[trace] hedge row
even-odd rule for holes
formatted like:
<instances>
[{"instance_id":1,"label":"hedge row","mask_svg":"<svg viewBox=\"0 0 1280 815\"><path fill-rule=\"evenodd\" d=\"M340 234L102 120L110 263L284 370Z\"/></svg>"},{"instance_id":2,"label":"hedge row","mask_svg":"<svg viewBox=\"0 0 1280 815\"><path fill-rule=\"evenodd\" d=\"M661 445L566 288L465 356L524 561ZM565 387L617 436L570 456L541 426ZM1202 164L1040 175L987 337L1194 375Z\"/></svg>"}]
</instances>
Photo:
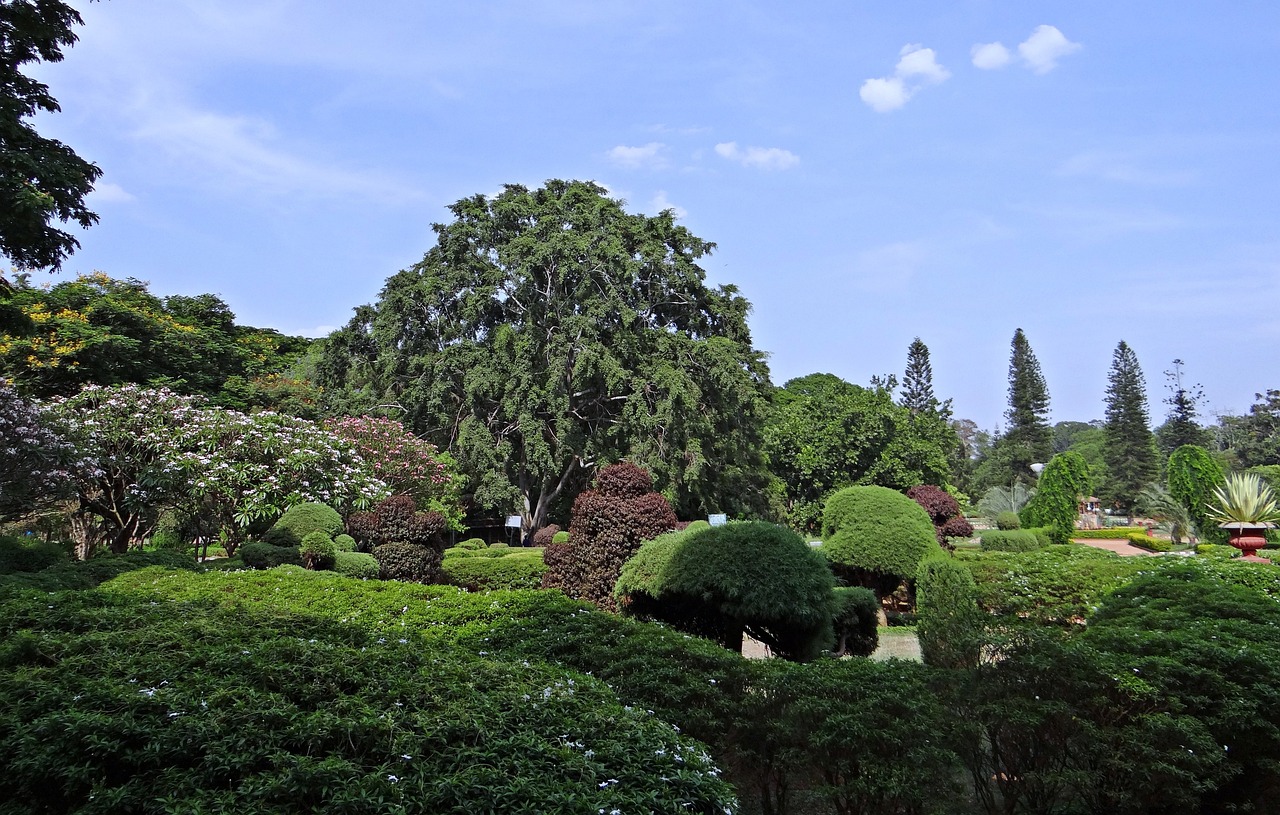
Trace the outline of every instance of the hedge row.
<instances>
[{"instance_id":1,"label":"hedge row","mask_svg":"<svg viewBox=\"0 0 1280 815\"><path fill-rule=\"evenodd\" d=\"M1147 531L1145 527L1133 526L1118 526L1103 529L1075 530L1071 533L1072 539L1126 539L1130 534L1139 533L1145 535Z\"/></svg>"}]
</instances>

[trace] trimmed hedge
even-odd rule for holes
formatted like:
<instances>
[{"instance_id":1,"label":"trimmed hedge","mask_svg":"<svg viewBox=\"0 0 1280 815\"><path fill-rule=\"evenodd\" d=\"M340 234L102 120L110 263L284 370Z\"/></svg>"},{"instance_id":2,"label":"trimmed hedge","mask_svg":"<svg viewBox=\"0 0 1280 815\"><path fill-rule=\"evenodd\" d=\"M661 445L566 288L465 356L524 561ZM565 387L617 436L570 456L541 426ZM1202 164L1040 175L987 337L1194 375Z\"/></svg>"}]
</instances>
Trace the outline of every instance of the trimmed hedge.
<instances>
[{"instance_id":1,"label":"trimmed hedge","mask_svg":"<svg viewBox=\"0 0 1280 815\"><path fill-rule=\"evenodd\" d=\"M1033 530L1013 529L1009 530L987 530L982 532L980 539L982 551L1017 552L1029 552L1043 548L1042 538L1038 536Z\"/></svg>"},{"instance_id":2,"label":"trimmed hedge","mask_svg":"<svg viewBox=\"0 0 1280 815\"><path fill-rule=\"evenodd\" d=\"M1153 537L1143 532L1141 533L1130 533L1126 536L1126 540L1133 545L1153 552L1162 553L1173 551L1173 543L1169 540Z\"/></svg>"},{"instance_id":3,"label":"trimmed hedge","mask_svg":"<svg viewBox=\"0 0 1280 815\"><path fill-rule=\"evenodd\" d=\"M998 552L959 552L953 557L972 571L977 585L979 606L989 613L1027 619L1032 622L1065 625L1077 624L1094 611L1110 592L1129 581L1144 569L1158 568L1159 564L1148 558L1125 558L1114 553L1085 546L1068 544L1051 546L1026 553Z\"/></svg>"},{"instance_id":4,"label":"trimmed hedge","mask_svg":"<svg viewBox=\"0 0 1280 815\"><path fill-rule=\"evenodd\" d=\"M520 549L494 557L461 556L449 557L447 552L441 566L444 582L471 591L485 591L505 589L539 589L546 569L541 549Z\"/></svg>"},{"instance_id":5,"label":"trimmed hedge","mask_svg":"<svg viewBox=\"0 0 1280 815\"><path fill-rule=\"evenodd\" d=\"M406 543L390 543L374 547L372 554L380 566L380 575L383 579L425 583L435 581L438 576L442 559L441 551L432 547Z\"/></svg>"},{"instance_id":6,"label":"trimmed hedge","mask_svg":"<svg viewBox=\"0 0 1280 815\"><path fill-rule=\"evenodd\" d=\"M263 536L263 542L277 546L285 546L296 547L300 545L304 537L311 532L320 531L331 537L344 531L342 519L336 510L322 503L306 502L290 506L280 518Z\"/></svg>"},{"instance_id":7,"label":"trimmed hedge","mask_svg":"<svg viewBox=\"0 0 1280 815\"><path fill-rule=\"evenodd\" d=\"M283 565L302 565L302 558L299 548L294 546L278 546L267 543L250 541L244 544L238 549L237 554L246 566L253 569L269 569Z\"/></svg>"},{"instance_id":8,"label":"trimmed hedge","mask_svg":"<svg viewBox=\"0 0 1280 815\"><path fill-rule=\"evenodd\" d=\"M483 539L477 538L472 538L460 541L455 548L467 550L477 550L486 548L487 544Z\"/></svg>"},{"instance_id":9,"label":"trimmed hedge","mask_svg":"<svg viewBox=\"0 0 1280 815\"><path fill-rule=\"evenodd\" d=\"M314 570L328 570L333 568L335 558L338 550L334 541L329 535L321 531L314 531L304 536L299 547L299 553L306 568Z\"/></svg>"},{"instance_id":10,"label":"trimmed hedge","mask_svg":"<svg viewBox=\"0 0 1280 815\"><path fill-rule=\"evenodd\" d=\"M1009 531L1021 529L1021 522L1018 513L1011 511L1004 511L997 514L995 519L996 529L1002 531Z\"/></svg>"},{"instance_id":11,"label":"trimmed hedge","mask_svg":"<svg viewBox=\"0 0 1280 815\"><path fill-rule=\"evenodd\" d=\"M1134 526L1118 526L1104 529L1090 530L1075 529L1071 534L1072 539L1114 539L1121 540L1126 539L1132 533L1146 534L1146 527Z\"/></svg>"},{"instance_id":12,"label":"trimmed hedge","mask_svg":"<svg viewBox=\"0 0 1280 815\"><path fill-rule=\"evenodd\" d=\"M972 668L978 665L985 614L979 609L977 587L972 572L961 563L949 557L929 558L921 564L916 580L917 592L918 638L925 664L946 668Z\"/></svg>"},{"instance_id":13,"label":"trimmed hedge","mask_svg":"<svg viewBox=\"0 0 1280 815\"><path fill-rule=\"evenodd\" d=\"M333 569L336 573L355 579L378 579L380 574L380 567L376 559L372 555L364 553L340 551L336 553Z\"/></svg>"},{"instance_id":14,"label":"trimmed hedge","mask_svg":"<svg viewBox=\"0 0 1280 815\"><path fill-rule=\"evenodd\" d=\"M829 497L823 516L824 543L819 550L841 574L856 577L859 571L899 580L914 580L919 563L926 557L941 552L932 521L927 513L919 504L900 492L879 486L848 487Z\"/></svg>"}]
</instances>

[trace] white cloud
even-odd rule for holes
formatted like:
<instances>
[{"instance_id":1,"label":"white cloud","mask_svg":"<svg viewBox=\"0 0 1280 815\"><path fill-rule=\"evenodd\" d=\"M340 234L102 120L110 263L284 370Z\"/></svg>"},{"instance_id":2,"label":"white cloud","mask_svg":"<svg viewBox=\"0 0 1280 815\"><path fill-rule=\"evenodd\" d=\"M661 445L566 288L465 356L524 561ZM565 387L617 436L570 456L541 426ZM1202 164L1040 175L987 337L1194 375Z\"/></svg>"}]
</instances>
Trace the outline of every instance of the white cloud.
<instances>
[{"instance_id":1,"label":"white cloud","mask_svg":"<svg viewBox=\"0 0 1280 815\"><path fill-rule=\"evenodd\" d=\"M942 82L950 77L950 72L938 63L934 51L917 44L903 45L893 76L868 79L860 86L859 95L863 102L877 112L886 112L900 108L918 91L925 86Z\"/></svg>"},{"instance_id":2,"label":"white cloud","mask_svg":"<svg viewBox=\"0 0 1280 815\"><path fill-rule=\"evenodd\" d=\"M667 197L667 193L663 190L658 190L650 204L650 210L656 213L671 209L676 219L683 219L689 214L684 208L670 202Z\"/></svg>"},{"instance_id":3,"label":"white cloud","mask_svg":"<svg viewBox=\"0 0 1280 815\"><path fill-rule=\"evenodd\" d=\"M88 197L89 202L118 203L126 203L136 200L135 196L116 184L108 182L98 182L94 187Z\"/></svg>"},{"instance_id":4,"label":"white cloud","mask_svg":"<svg viewBox=\"0 0 1280 815\"><path fill-rule=\"evenodd\" d=\"M972 64L979 69L986 70L1000 69L1008 65L1012 58L1011 53L1000 41L991 43L974 45L971 50L972 58Z\"/></svg>"},{"instance_id":5,"label":"white cloud","mask_svg":"<svg viewBox=\"0 0 1280 815\"><path fill-rule=\"evenodd\" d=\"M798 156L787 150L779 148L748 147L740 148L735 141L715 145L715 150L717 154L726 159L737 162L748 167L756 167L767 170L781 170L790 168L798 164L800 160Z\"/></svg>"},{"instance_id":6,"label":"white cloud","mask_svg":"<svg viewBox=\"0 0 1280 815\"><path fill-rule=\"evenodd\" d=\"M618 145L608 151L607 155L610 161L619 166L626 168L634 168L647 167L656 169L667 165L663 154L667 145L660 142L651 142L641 146Z\"/></svg>"},{"instance_id":7,"label":"white cloud","mask_svg":"<svg viewBox=\"0 0 1280 815\"><path fill-rule=\"evenodd\" d=\"M1081 44L1069 41L1056 26L1040 25L1033 32L1027 40L1018 45L1019 54L1030 69L1038 74L1044 74L1056 68L1059 59L1081 49Z\"/></svg>"}]
</instances>

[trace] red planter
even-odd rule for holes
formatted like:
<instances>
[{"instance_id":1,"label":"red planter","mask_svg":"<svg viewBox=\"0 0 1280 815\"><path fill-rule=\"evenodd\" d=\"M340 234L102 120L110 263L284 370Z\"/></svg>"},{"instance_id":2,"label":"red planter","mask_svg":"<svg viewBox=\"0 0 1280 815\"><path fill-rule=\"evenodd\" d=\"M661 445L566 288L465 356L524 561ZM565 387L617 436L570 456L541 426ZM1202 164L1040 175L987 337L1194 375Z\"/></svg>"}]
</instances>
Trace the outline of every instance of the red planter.
<instances>
[{"instance_id":1,"label":"red planter","mask_svg":"<svg viewBox=\"0 0 1280 815\"><path fill-rule=\"evenodd\" d=\"M1266 560L1257 556L1257 552L1267 544L1266 534L1269 527L1265 526L1239 526L1231 525L1227 527L1230 534L1230 545L1240 549L1244 558L1256 560Z\"/></svg>"}]
</instances>

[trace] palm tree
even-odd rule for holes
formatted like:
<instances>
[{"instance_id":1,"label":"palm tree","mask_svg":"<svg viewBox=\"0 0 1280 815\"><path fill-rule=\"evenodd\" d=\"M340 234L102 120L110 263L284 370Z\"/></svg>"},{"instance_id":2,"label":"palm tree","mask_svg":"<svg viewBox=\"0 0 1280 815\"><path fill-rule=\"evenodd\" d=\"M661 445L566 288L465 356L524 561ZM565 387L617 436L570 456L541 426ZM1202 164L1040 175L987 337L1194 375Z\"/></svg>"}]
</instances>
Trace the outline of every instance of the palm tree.
<instances>
[{"instance_id":1,"label":"palm tree","mask_svg":"<svg viewBox=\"0 0 1280 815\"><path fill-rule=\"evenodd\" d=\"M1180 545L1184 537L1191 537L1193 523L1188 508L1170 494L1163 485L1153 483L1145 487L1138 496L1137 505L1144 514L1160 522L1163 529L1169 533L1173 545Z\"/></svg>"},{"instance_id":2,"label":"palm tree","mask_svg":"<svg viewBox=\"0 0 1280 815\"><path fill-rule=\"evenodd\" d=\"M996 486L989 488L977 505L977 507L984 517L994 519L1000 512L1019 512L1031 499L1035 494L1037 490L1025 486L1020 482L1016 482L1010 487Z\"/></svg>"}]
</instances>

